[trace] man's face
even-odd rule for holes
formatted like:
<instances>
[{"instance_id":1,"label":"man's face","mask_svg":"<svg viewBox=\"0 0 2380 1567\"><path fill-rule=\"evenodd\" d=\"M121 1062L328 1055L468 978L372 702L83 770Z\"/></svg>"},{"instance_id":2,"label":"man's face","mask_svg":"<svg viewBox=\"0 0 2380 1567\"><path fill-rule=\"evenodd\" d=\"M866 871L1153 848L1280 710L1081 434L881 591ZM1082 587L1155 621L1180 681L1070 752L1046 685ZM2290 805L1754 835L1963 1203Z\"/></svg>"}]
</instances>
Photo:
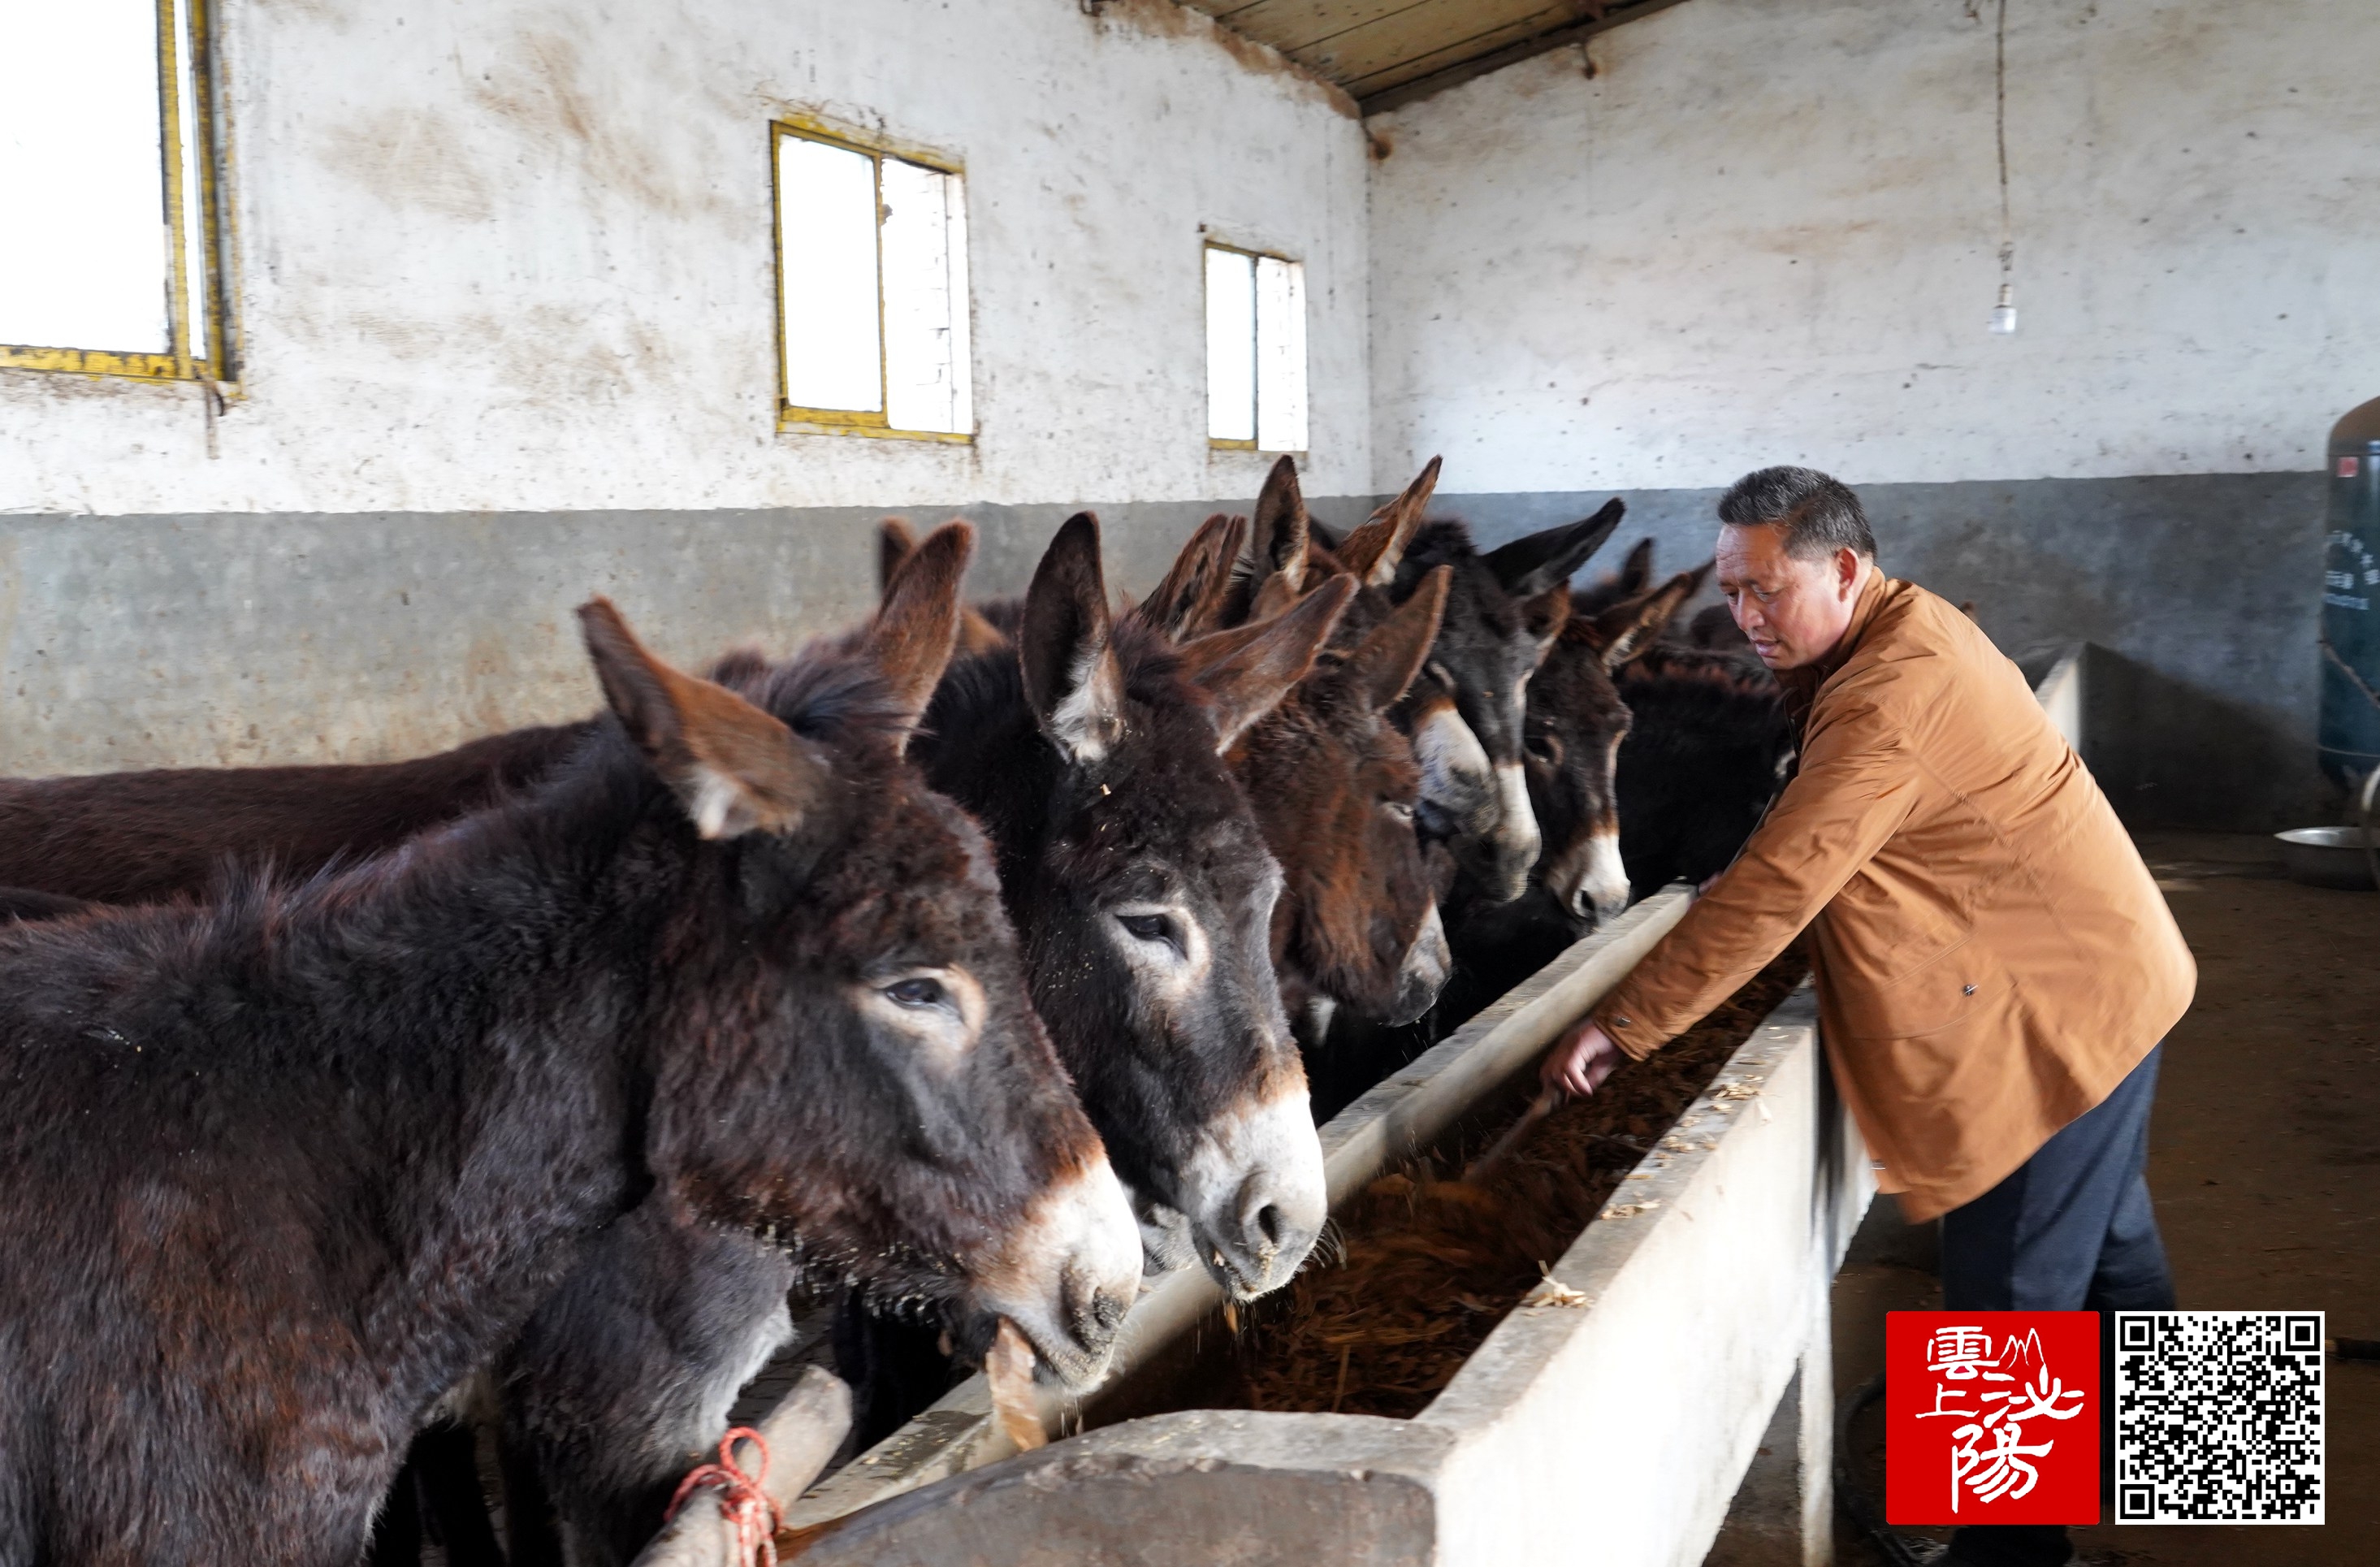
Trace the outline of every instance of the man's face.
<instances>
[{"instance_id":1,"label":"man's face","mask_svg":"<svg viewBox=\"0 0 2380 1567\"><path fill-rule=\"evenodd\" d=\"M1722 527L1716 553L1718 583L1736 622L1765 663L1774 671L1802 667L1826 656L1841 640L1873 565L1850 548L1840 549L1829 557L1802 560L1786 553L1782 526Z\"/></svg>"}]
</instances>

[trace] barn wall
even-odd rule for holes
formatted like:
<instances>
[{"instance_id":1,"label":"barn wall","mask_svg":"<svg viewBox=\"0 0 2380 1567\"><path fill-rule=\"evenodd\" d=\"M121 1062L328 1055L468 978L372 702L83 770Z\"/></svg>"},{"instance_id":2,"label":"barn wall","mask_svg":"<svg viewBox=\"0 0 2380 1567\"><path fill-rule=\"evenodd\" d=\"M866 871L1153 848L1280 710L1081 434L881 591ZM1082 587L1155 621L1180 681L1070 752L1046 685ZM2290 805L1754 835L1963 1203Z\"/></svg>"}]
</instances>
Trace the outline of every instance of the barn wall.
<instances>
[{"instance_id":1,"label":"barn wall","mask_svg":"<svg viewBox=\"0 0 2380 1567\"><path fill-rule=\"evenodd\" d=\"M1998 282L1991 29L1960 0L1696 0L1595 40L1592 80L1574 48L1544 56L1373 121L1393 151L1373 178L1375 481L1383 488L1433 451L1490 532L1562 516L1616 492L1675 533L1674 561L1708 531L1715 491L1755 465L1799 461L1834 471L1867 494L1888 566L1976 605L2003 646L2089 636L2118 650L2143 683L2133 767L2112 793L2133 820L2277 825L2328 806L2312 761L2323 437L2337 414L2374 394L2380 333L2380 103L2367 82L2380 14L2362 0L2295 0L2247 8L2153 0L2034 0L2009 7L2009 136L2020 333L1984 332Z\"/></svg>"},{"instance_id":2,"label":"barn wall","mask_svg":"<svg viewBox=\"0 0 2380 1567\"><path fill-rule=\"evenodd\" d=\"M245 372L211 457L196 388L0 370L0 747L4 771L401 755L489 727L583 711L591 696L565 613L588 590L608 587L663 649L694 658L743 633L783 640L856 613L873 587L867 528L880 509L978 516L1002 585L1017 587L1053 522L1081 504L1103 511L1118 577L1143 587L1209 499L1254 495L1265 464L1253 454L1210 452L1205 437L1202 227L1306 260L1314 493L1368 489L1366 141L1343 98L1164 0L1125 0L1091 18L1072 0L945 6L922 0L435 0L401 6L224 0ZM965 445L777 432L769 121L792 111L856 126L960 160L968 179L978 440Z\"/></svg>"}]
</instances>

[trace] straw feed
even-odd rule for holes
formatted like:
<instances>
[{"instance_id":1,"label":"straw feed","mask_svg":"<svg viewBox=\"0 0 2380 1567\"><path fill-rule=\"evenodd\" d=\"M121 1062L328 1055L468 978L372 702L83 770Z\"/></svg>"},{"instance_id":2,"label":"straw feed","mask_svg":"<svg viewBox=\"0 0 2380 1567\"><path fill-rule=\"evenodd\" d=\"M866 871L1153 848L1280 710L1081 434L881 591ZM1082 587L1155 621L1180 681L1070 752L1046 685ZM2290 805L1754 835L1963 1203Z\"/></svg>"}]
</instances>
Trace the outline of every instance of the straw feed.
<instances>
[{"instance_id":1,"label":"straw feed","mask_svg":"<svg viewBox=\"0 0 2380 1567\"><path fill-rule=\"evenodd\" d=\"M1311 1264L1285 1291L1245 1313L1235 1346L1237 1367L1219 1406L1412 1416L1427 1404L1506 1314L1520 1305L1556 1306L1577 1303L1543 1275L1756 1026L1804 977L1807 963L1790 950L1692 1029L1645 1061L1623 1064L1592 1099L1567 1103L1541 1120L1475 1182L1456 1178L1465 1148L1445 1148L1378 1179L1340 1217L1344 1250L1337 1260Z\"/></svg>"}]
</instances>

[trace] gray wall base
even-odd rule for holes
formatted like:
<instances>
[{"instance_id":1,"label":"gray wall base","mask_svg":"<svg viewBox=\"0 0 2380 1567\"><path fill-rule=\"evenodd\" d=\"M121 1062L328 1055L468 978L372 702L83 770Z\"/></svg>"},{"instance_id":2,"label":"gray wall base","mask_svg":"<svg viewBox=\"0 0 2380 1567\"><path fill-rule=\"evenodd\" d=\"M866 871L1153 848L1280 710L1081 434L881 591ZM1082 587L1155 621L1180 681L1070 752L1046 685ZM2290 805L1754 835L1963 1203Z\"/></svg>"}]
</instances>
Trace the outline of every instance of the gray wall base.
<instances>
[{"instance_id":1,"label":"gray wall base","mask_svg":"<svg viewBox=\"0 0 2380 1567\"><path fill-rule=\"evenodd\" d=\"M867 613L875 600L875 530L886 509L850 507L763 510L91 516L0 516L0 774L40 775L149 767L370 761L426 754L485 733L583 716L599 703L570 611L593 592L610 594L658 652L697 665L742 638L781 652ZM1022 592L1050 535L1075 506L919 507L905 514L921 528L964 515L980 529L971 589L980 597ZM1225 503L1140 503L1101 507L1111 589L1147 591L1199 520L1222 504L1247 511L1253 498ZM1317 516L1358 522L1373 503L1360 498L1313 503Z\"/></svg>"},{"instance_id":2,"label":"gray wall base","mask_svg":"<svg viewBox=\"0 0 2380 1567\"><path fill-rule=\"evenodd\" d=\"M2129 824L2262 830L2336 819L2338 798L2313 761L2319 655L2315 648L2326 496L2322 475L2289 473L1860 485L1885 568L1956 601L1973 601L1979 624L2018 662L2076 640L2098 644L2106 710L2094 715L2095 772ZM1674 571L1710 557L1718 490L1620 491L1630 509L1607 555L1648 534L1658 541L1658 564ZM1615 492L1441 495L1441 514L1466 516L1488 544L1590 514Z\"/></svg>"}]
</instances>

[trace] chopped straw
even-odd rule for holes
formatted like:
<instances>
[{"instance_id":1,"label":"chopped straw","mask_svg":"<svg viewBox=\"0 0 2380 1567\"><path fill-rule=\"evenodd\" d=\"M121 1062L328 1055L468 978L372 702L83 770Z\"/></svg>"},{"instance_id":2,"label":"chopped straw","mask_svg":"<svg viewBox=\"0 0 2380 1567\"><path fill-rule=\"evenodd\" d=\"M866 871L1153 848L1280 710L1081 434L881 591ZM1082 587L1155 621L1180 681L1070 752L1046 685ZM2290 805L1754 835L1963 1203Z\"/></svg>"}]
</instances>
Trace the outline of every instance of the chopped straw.
<instances>
[{"instance_id":1,"label":"chopped straw","mask_svg":"<svg viewBox=\"0 0 2380 1567\"><path fill-rule=\"evenodd\" d=\"M1424 1409L1502 1318L1518 1306L1580 1307L1586 1298L1546 1276L1540 1259L1560 1257L1591 1220L1622 1218L1658 1208L1652 1200L1605 1207L1623 1179L1807 971L1799 953L1788 951L1694 1028L1642 1062L1624 1063L1594 1097L1555 1109L1474 1183L1439 1174L1463 1168L1461 1148L1445 1148L1379 1177L1339 1216L1346 1242L1338 1261L1309 1266L1281 1293L1239 1313L1235 1373L1217 1402L1224 1407L1410 1416Z\"/></svg>"},{"instance_id":2,"label":"chopped straw","mask_svg":"<svg viewBox=\"0 0 2380 1567\"><path fill-rule=\"evenodd\" d=\"M1019 1452L1028 1452L1045 1445L1048 1440L1033 1393L1034 1351L1020 1330L1007 1318L1002 1318L983 1365L995 1413L1002 1430Z\"/></svg>"}]
</instances>

